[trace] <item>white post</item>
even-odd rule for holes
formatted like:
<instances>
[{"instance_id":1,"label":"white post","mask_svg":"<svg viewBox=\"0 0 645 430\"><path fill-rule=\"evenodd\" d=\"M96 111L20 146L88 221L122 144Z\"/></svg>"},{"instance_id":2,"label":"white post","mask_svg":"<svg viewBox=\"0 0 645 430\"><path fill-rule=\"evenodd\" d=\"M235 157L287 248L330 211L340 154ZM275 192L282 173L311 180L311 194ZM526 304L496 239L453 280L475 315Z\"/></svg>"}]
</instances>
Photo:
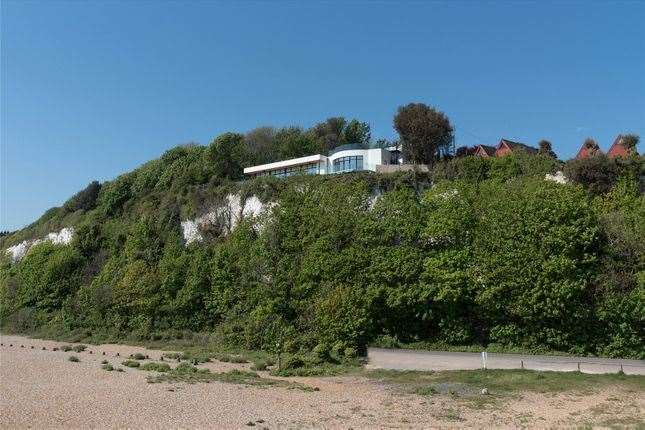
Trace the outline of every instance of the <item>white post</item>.
<instances>
[{"instance_id":1,"label":"white post","mask_svg":"<svg viewBox=\"0 0 645 430\"><path fill-rule=\"evenodd\" d=\"M482 367L485 371L487 368L487 352L483 351L482 350L481 357L482 363Z\"/></svg>"}]
</instances>

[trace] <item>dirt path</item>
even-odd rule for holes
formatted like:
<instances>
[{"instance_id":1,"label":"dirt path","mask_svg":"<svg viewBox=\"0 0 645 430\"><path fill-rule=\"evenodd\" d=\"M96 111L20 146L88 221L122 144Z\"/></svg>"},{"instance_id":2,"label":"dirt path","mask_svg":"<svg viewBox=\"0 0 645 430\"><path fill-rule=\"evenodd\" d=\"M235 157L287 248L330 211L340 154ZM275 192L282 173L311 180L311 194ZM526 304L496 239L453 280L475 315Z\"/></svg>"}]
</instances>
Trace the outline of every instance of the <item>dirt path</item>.
<instances>
[{"instance_id":1,"label":"dirt path","mask_svg":"<svg viewBox=\"0 0 645 430\"><path fill-rule=\"evenodd\" d=\"M147 384L146 379L147 372L126 368L125 372L108 372L101 369L100 361L106 359L115 366L131 353L142 352L157 360L162 352L123 345L92 346L80 353L52 351L52 347L60 347L62 343L12 336L0 336L0 428L7 428L248 428L432 428L557 426L605 421L604 414L616 418L641 414L645 406L642 394L609 391L582 396L526 394L510 400L501 407L465 404L448 396L425 396L402 394L392 387L363 377L293 378L293 380L317 387L320 391L308 392L280 387L262 388L216 382L205 384ZM215 362L206 364L213 372L247 367L237 364ZM70 354L81 358L77 363L68 361Z\"/></svg>"},{"instance_id":2,"label":"dirt path","mask_svg":"<svg viewBox=\"0 0 645 430\"><path fill-rule=\"evenodd\" d=\"M645 375L645 361L641 360L595 358L584 357L548 356L487 353L487 369L519 369L523 366L527 369L533 370L564 371L578 371L594 374L605 373L616 373L622 369L625 374ZM448 370L469 370L482 368L482 356L478 353L410 350L401 349L368 348L368 358L371 367L396 370L431 370L435 371Z\"/></svg>"}]
</instances>

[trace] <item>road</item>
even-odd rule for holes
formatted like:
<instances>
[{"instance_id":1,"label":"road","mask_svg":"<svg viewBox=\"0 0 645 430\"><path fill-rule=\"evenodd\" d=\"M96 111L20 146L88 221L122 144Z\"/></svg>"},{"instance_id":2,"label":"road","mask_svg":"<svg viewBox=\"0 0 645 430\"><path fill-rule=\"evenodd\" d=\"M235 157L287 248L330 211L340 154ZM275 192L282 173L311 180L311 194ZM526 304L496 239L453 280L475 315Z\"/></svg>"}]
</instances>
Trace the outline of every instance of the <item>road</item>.
<instances>
[{"instance_id":1,"label":"road","mask_svg":"<svg viewBox=\"0 0 645 430\"><path fill-rule=\"evenodd\" d=\"M536 370L565 371L580 371L586 373L616 373L622 368L625 374L634 374L645 375L645 360L593 358L585 357L551 356L488 353L487 360L487 369L518 369L523 367L527 369ZM425 351L398 349L368 348L368 367L398 370L466 370L482 368L482 358L480 353L433 351Z\"/></svg>"}]
</instances>

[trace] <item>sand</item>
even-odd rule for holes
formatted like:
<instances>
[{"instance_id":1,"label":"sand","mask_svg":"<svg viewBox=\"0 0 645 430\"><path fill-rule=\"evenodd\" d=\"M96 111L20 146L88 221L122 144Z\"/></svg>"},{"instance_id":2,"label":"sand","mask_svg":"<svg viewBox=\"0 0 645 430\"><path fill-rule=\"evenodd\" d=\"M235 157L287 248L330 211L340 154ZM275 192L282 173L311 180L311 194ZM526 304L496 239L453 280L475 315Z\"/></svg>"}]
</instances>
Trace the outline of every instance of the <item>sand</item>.
<instances>
[{"instance_id":1,"label":"sand","mask_svg":"<svg viewBox=\"0 0 645 430\"><path fill-rule=\"evenodd\" d=\"M100 362L105 359L117 367L130 354L141 352L156 360L162 355L160 351L125 345L90 346L82 353L53 351L52 347L60 347L64 343L13 336L0 336L0 428L221 428L231 429L298 428L483 428L554 427L603 422L605 413L612 418L643 419L645 404L644 394L612 391L579 395L548 395L527 393L510 400L501 407L481 409L445 396L426 397L401 393L392 387L363 377L285 378L321 389L313 392L276 387L263 388L217 382L205 384L168 383L150 384L146 382L147 372L129 368L122 372L102 371ZM214 371L248 368L248 365L215 362L204 365ZM71 354L80 358L78 364L67 360Z\"/></svg>"}]
</instances>

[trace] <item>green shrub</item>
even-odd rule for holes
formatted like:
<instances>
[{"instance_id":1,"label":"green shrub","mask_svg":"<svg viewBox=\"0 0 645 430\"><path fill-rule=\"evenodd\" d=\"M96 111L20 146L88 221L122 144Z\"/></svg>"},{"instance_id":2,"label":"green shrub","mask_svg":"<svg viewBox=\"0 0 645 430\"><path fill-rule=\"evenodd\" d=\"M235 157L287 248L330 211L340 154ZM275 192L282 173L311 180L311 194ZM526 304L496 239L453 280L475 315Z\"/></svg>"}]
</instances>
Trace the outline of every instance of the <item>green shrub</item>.
<instances>
[{"instance_id":1,"label":"green shrub","mask_svg":"<svg viewBox=\"0 0 645 430\"><path fill-rule=\"evenodd\" d=\"M149 371L163 372L167 372L171 369L169 365L166 363L162 363L151 362L143 364L139 368L140 370Z\"/></svg>"},{"instance_id":2,"label":"green shrub","mask_svg":"<svg viewBox=\"0 0 645 430\"><path fill-rule=\"evenodd\" d=\"M76 356L73 355L68 357L68 361L73 362L80 362L80 359Z\"/></svg>"},{"instance_id":3,"label":"green shrub","mask_svg":"<svg viewBox=\"0 0 645 430\"><path fill-rule=\"evenodd\" d=\"M126 360L121 363L122 365L127 367L138 368L140 365L141 364L137 361L133 360Z\"/></svg>"},{"instance_id":4,"label":"green shrub","mask_svg":"<svg viewBox=\"0 0 645 430\"><path fill-rule=\"evenodd\" d=\"M114 369L114 368L111 364L107 363L102 365L102 369L108 371L113 371Z\"/></svg>"},{"instance_id":5,"label":"green shrub","mask_svg":"<svg viewBox=\"0 0 645 430\"><path fill-rule=\"evenodd\" d=\"M251 367L250 368L251 370L256 371L263 371L267 370L268 367L268 363L265 361L255 361Z\"/></svg>"}]
</instances>

